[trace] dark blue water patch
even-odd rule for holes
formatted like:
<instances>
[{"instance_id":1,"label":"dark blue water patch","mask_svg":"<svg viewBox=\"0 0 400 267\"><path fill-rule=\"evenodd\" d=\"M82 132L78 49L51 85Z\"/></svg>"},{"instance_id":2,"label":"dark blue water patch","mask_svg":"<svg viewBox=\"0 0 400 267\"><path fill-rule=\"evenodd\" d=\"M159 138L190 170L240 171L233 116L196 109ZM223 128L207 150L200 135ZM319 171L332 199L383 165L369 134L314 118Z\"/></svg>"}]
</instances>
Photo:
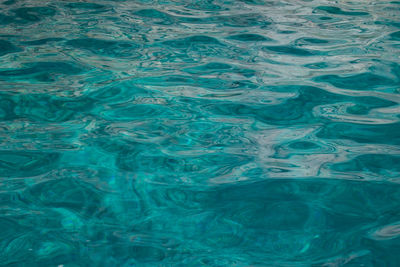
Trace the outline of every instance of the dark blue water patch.
<instances>
[{"instance_id":1,"label":"dark blue water patch","mask_svg":"<svg viewBox=\"0 0 400 267\"><path fill-rule=\"evenodd\" d=\"M329 40L320 39L316 38L301 38L296 40L296 42L299 44L325 44L329 43Z\"/></svg>"},{"instance_id":2,"label":"dark blue water patch","mask_svg":"<svg viewBox=\"0 0 400 267\"><path fill-rule=\"evenodd\" d=\"M11 23L15 21L13 20L16 19L12 16L4 15L5 14L0 14L0 25L6 25Z\"/></svg>"},{"instance_id":3,"label":"dark blue water patch","mask_svg":"<svg viewBox=\"0 0 400 267\"><path fill-rule=\"evenodd\" d=\"M360 115L364 115L368 114L369 111L367 107L363 105L356 104L356 105L351 106L346 109L346 112L351 114Z\"/></svg>"},{"instance_id":4,"label":"dark blue water patch","mask_svg":"<svg viewBox=\"0 0 400 267\"><path fill-rule=\"evenodd\" d=\"M319 147L318 145L312 142L306 141L297 141L299 142L294 142L290 144L289 143L289 147L293 149L304 150L314 149Z\"/></svg>"},{"instance_id":5,"label":"dark blue water patch","mask_svg":"<svg viewBox=\"0 0 400 267\"><path fill-rule=\"evenodd\" d=\"M241 0L239 1L249 5L253 5L266 6L272 6L277 5L277 3L273 1L257 0Z\"/></svg>"},{"instance_id":6,"label":"dark blue water patch","mask_svg":"<svg viewBox=\"0 0 400 267\"><path fill-rule=\"evenodd\" d=\"M31 122L38 121L57 122L61 122L79 118L83 114L91 109L94 103L91 99L87 98L74 99L53 97L41 94L34 94L30 95L4 93L0 95L1 98L0 103L0 118L4 121L23 119L27 119ZM16 133L17 137L18 133Z\"/></svg>"},{"instance_id":7,"label":"dark blue water patch","mask_svg":"<svg viewBox=\"0 0 400 267\"><path fill-rule=\"evenodd\" d=\"M214 63L209 63L205 65L203 65L196 67L185 69L186 72L196 74L196 73L203 74L207 74L215 72L222 72L229 71L233 69L233 66L230 65L225 63L213 62Z\"/></svg>"},{"instance_id":8,"label":"dark blue water patch","mask_svg":"<svg viewBox=\"0 0 400 267\"><path fill-rule=\"evenodd\" d=\"M384 24L386 23L397 28L400 28L400 22L395 21L397 22L389 21L390 22L381 23Z\"/></svg>"},{"instance_id":9,"label":"dark blue water patch","mask_svg":"<svg viewBox=\"0 0 400 267\"><path fill-rule=\"evenodd\" d=\"M34 152L30 151L0 151L0 168L3 178L14 178L39 175L50 171L57 165L60 155L56 153Z\"/></svg>"},{"instance_id":10,"label":"dark blue water patch","mask_svg":"<svg viewBox=\"0 0 400 267\"><path fill-rule=\"evenodd\" d=\"M104 152L113 154L117 155L119 153L123 151L127 151L131 150L139 145L137 142L118 139L113 138L109 138L105 140L109 135L107 131L106 132L103 126L87 138L82 138L82 141L89 145L94 145Z\"/></svg>"},{"instance_id":11,"label":"dark blue water patch","mask_svg":"<svg viewBox=\"0 0 400 267\"><path fill-rule=\"evenodd\" d=\"M320 53L319 51L301 48L297 48L297 47L290 45L286 45L288 46L265 46L261 49L263 49L263 51L270 51L279 54L297 56L314 56L319 54Z\"/></svg>"},{"instance_id":12,"label":"dark blue water patch","mask_svg":"<svg viewBox=\"0 0 400 267\"><path fill-rule=\"evenodd\" d=\"M394 32L389 35L390 38L394 40L400 40L400 31L396 31L398 32Z\"/></svg>"},{"instance_id":13,"label":"dark blue water patch","mask_svg":"<svg viewBox=\"0 0 400 267\"><path fill-rule=\"evenodd\" d=\"M208 194L208 198L204 198L206 206L216 209L216 213L224 213L231 220L247 226L246 235L251 235L252 230L260 234L251 244L244 242L239 245L256 247L269 244L268 249L264 251L266 257L279 257L280 253L276 254L283 247L291 253L298 253L305 248L304 244L310 244L305 252L308 256L317 257L325 250L325 257L332 256L341 250L332 245L320 243L325 239L335 239L339 236L332 231L340 231L341 238L352 240L351 232L358 231L366 231L357 228L365 224L373 224L376 214L381 212L378 207L385 201L391 201L398 199L394 190L388 190L384 201L377 196L371 197L385 187L352 182L325 182L321 181L282 181L278 182L272 181L223 187L212 194ZM301 229L310 229L310 238L303 235L302 245L298 246L291 245L286 238L295 239L297 235L296 229L301 225ZM333 196L323 197L327 193L344 184L354 185L338 191ZM275 231L295 231L284 239L277 238ZM320 207L317 200L311 204L305 204L304 199L320 199L324 199L325 205ZM341 248L350 252L355 246L342 243ZM350 207L342 213L331 212L341 207L346 207ZM280 245L275 247L268 243L270 237ZM284 210L291 210L291 216L286 217ZM343 199L341 196L352 193L352 197ZM247 195L246 201L241 200L243 193ZM311 238L316 232L321 238ZM359 207L357 213L352 212L355 207ZM218 199L219 206L212 205ZM271 227L264 228L265 223ZM360 204L363 199L367 203ZM393 208L397 203L391 203ZM223 223L220 227L227 227ZM203 233L207 235L211 233ZM237 247L238 245L231 245Z\"/></svg>"},{"instance_id":14,"label":"dark blue water patch","mask_svg":"<svg viewBox=\"0 0 400 267\"><path fill-rule=\"evenodd\" d=\"M365 16L370 14L368 12L356 11L345 11L338 7L330 6L319 6L315 8L314 11L315 12L323 11L329 14L339 15L352 16Z\"/></svg>"},{"instance_id":15,"label":"dark blue water patch","mask_svg":"<svg viewBox=\"0 0 400 267\"><path fill-rule=\"evenodd\" d=\"M368 173L372 173L378 175L383 175L386 177L397 177L400 172L400 157L395 155L375 154L365 154L346 162L334 164L332 167L334 170L344 172L355 172L361 175Z\"/></svg>"},{"instance_id":16,"label":"dark blue water patch","mask_svg":"<svg viewBox=\"0 0 400 267\"><path fill-rule=\"evenodd\" d=\"M317 24L321 27L329 27L327 26L333 24L331 23L342 21L342 18L338 16L332 17L334 16L323 16L315 14L316 15L310 15L304 16L305 20L306 18L307 20Z\"/></svg>"},{"instance_id":17,"label":"dark blue water patch","mask_svg":"<svg viewBox=\"0 0 400 267\"><path fill-rule=\"evenodd\" d=\"M334 139L345 139L354 141L359 143L380 144L387 144L400 145L400 124L396 122L396 123L377 125L370 125L356 124L335 122L324 125L320 131L315 135L319 138Z\"/></svg>"},{"instance_id":18,"label":"dark blue water patch","mask_svg":"<svg viewBox=\"0 0 400 267\"><path fill-rule=\"evenodd\" d=\"M112 252L112 256L117 257L115 258L130 260L133 256L139 263L156 263L163 260L165 257L165 253L163 249L152 246L135 245L129 246L124 245L126 244L122 244L118 246L115 246Z\"/></svg>"},{"instance_id":19,"label":"dark blue water patch","mask_svg":"<svg viewBox=\"0 0 400 267\"><path fill-rule=\"evenodd\" d=\"M310 69L320 70L321 69L330 68L334 68L338 66L338 64L332 64L325 62L318 62L314 63L306 64L303 66Z\"/></svg>"},{"instance_id":20,"label":"dark blue water patch","mask_svg":"<svg viewBox=\"0 0 400 267\"><path fill-rule=\"evenodd\" d=\"M46 82L53 81L56 76L61 75L76 75L84 72L84 68L73 63L67 62L37 62L33 63L25 63L24 67L16 69L6 70L0 70L0 77L8 79L22 79L26 76L31 76L38 81Z\"/></svg>"},{"instance_id":21,"label":"dark blue water patch","mask_svg":"<svg viewBox=\"0 0 400 267\"><path fill-rule=\"evenodd\" d=\"M284 125L288 123L295 124L314 121L317 122L322 118L315 118L312 110L316 107L317 99L319 104L327 104L339 102L345 102L350 101L358 103L369 111L374 108L383 107L395 106L396 102L382 100L372 97L352 97L334 94L316 87L306 86L281 86L270 88L277 91L286 91L295 90L299 92L299 96L287 100L281 104L273 105L250 105L238 103L222 101L213 101L203 106L202 110L215 114L227 116L232 113L241 118L252 118L259 121L274 125Z\"/></svg>"},{"instance_id":22,"label":"dark blue water patch","mask_svg":"<svg viewBox=\"0 0 400 267\"><path fill-rule=\"evenodd\" d=\"M10 53L14 53L22 51L22 48L16 46L12 43L8 41L2 40L0 40L0 57Z\"/></svg>"},{"instance_id":23,"label":"dark blue water patch","mask_svg":"<svg viewBox=\"0 0 400 267\"><path fill-rule=\"evenodd\" d=\"M66 7L73 9L93 9L95 10L102 9L106 8L106 6L99 4L95 3L81 2L73 2L75 3L70 3L66 4Z\"/></svg>"},{"instance_id":24,"label":"dark blue water patch","mask_svg":"<svg viewBox=\"0 0 400 267\"><path fill-rule=\"evenodd\" d=\"M228 102L217 102L206 106L201 109L206 110L211 113L226 116L230 114L234 114L237 118L252 118L256 120L270 124L284 124L290 121L294 124L294 121L300 120L308 115L306 114L304 108L304 103L293 101L289 101L284 104L261 108L243 104L232 103Z\"/></svg>"},{"instance_id":25,"label":"dark blue water patch","mask_svg":"<svg viewBox=\"0 0 400 267\"><path fill-rule=\"evenodd\" d=\"M297 229L299 227L305 227L310 216L310 208L299 200L291 201L292 200L277 202L279 203L271 203L267 198L264 202L260 199L263 203L257 208L254 202L250 201L244 204L250 209L248 211L243 213L237 212L237 209L232 209L233 207L236 203L229 204L225 203L223 210L228 213L228 217L234 221L236 221L250 229L255 229L260 230L266 225L268 225L268 232L281 231L289 231ZM290 212L290 216L279 216L284 209ZM265 215L262 216L256 216L257 213Z\"/></svg>"},{"instance_id":26,"label":"dark blue water patch","mask_svg":"<svg viewBox=\"0 0 400 267\"><path fill-rule=\"evenodd\" d=\"M294 45L297 46L301 47L302 46L327 46L347 42L344 40L338 40L314 38L299 38L294 41Z\"/></svg>"},{"instance_id":27,"label":"dark blue water patch","mask_svg":"<svg viewBox=\"0 0 400 267\"><path fill-rule=\"evenodd\" d=\"M232 172L232 164L239 166L243 165L249 162L251 158L246 156L233 154L211 154L198 157L171 157L163 154L154 149L150 149L151 153L150 155L148 146L145 150L142 150L137 148L133 151L121 152L118 157L116 163L119 168L125 170L134 171L132 170L147 172L151 170L153 164L161 164L161 168L154 171L162 177L165 176L174 176L178 172L188 177L193 177L195 180L198 175L207 173L207 176L212 177L217 177ZM214 167L204 168L211 162L213 162Z\"/></svg>"},{"instance_id":28,"label":"dark blue water patch","mask_svg":"<svg viewBox=\"0 0 400 267\"><path fill-rule=\"evenodd\" d=\"M277 32L280 34L295 34L296 32L297 31L287 30L282 30Z\"/></svg>"},{"instance_id":29,"label":"dark blue water patch","mask_svg":"<svg viewBox=\"0 0 400 267\"><path fill-rule=\"evenodd\" d=\"M69 120L78 119L84 115L88 111L92 108L94 103L89 99L84 98L80 99L57 98L45 95L37 94L31 95L22 95L18 97L18 106L16 109L16 114L21 117L34 121L60 122L64 122Z\"/></svg>"},{"instance_id":30,"label":"dark blue water patch","mask_svg":"<svg viewBox=\"0 0 400 267\"><path fill-rule=\"evenodd\" d=\"M378 87L387 86L393 86L399 83L395 81L386 77L369 72L362 73L348 76L330 75L324 75L313 78L317 82L322 82L329 83L336 87L345 89L360 90L370 90Z\"/></svg>"},{"instance_id":31,"label":"dark blue water patch","mask_svg":"<svg viewBox=\"0 0 400 267\"><path fill-rule=\"evenodd\" d=\"M119 41L107 40L91 38L82 38L78 39L68 40L65 45L71 46L78 49L82 49L88 51L94 54L115 57L126 57L137 56L136 50L139 48L139 45L135 43L126 41Z\"/></svg>"},{"instance_id":32,"label":"dark blue water patch","mask_svg":"<svg viewBox=\"0 0 400 267\"><path fill-rule=\"evenodd\" d=\"M258 34L250 34L246 33L248 34L239 34L230 36L227 38L234 40L245 42L258 42L269 41L273 41L272 39Z\"/></svg>"},{"instance_id":33,"label":"dark blue water patch","mask_svg":"<svg viewBox=\"0 0 400 267\"><path fill-rule=\"evenodd\" d=\"M132 100L136 97L141 96L148 97L149 95L147 91L141 88L133 86L131 83L122 83L117 86L116 85L110 86L105 86L95 91L91 91L91 92L87 94L87 98L94 102L101 102L105 103L110 104L121 102L123 103Z\"/></svg>"},{"instance_id":34,"label":"dark blue water patch","mask_svg":"<svg viewBox=\"0 0 400 267\"><path fill-rule=\"evenodd\" d=\"M164 19L172 17L166 13L160 11L156 9L140 9L142 10L135 11L134 14L135 14L142 17L153 18L157 18Z\"/></svg>"},{"instance_id":35,"label":"dark blue water patch","mask_svg":"<svg viewBox=\"0 0 400 267\"><path fill-rule=\"evenodd\" d=\"M369 97L359 96L359 97L337 94L324 90L318 87L311 86L297 85L285 85L281 86L271 86L270 90L277 92L297 92L300 94L294 99L298 99L305 103L309 103L309 105L312 105L318 101L322 104L327 104L341 102L348 102L357 103L369 107L370 109L377 108L381 108L385 107L396 106L397 104L396 102L383 99L375 97Z\"/></svg>"},{"instance_id":36,"label":"dark blue water patch","mask_svg":"<svg viewBox=\"0 0 400 267\"><path fill-rule=\"evenodd\" d=\"M37 7L24 7L16 9L13 10L13 11L18 19L22 22L38 22L45 18L54 16L56 14L56 10L54 8L46 6L41 6Z\"/></svg>"},{"instance_id":37,"label":"dark blue water patch","mask_svg":"<svg viewBox=\"0 0 400 267\"><path fill-rule=\"evenodd\" d=\"M12 95L6 94L1 94L0 107L0 118L5 121L15 119L17 118L17 115L15 113L15 109L17 105L13 99L12 100Z\"/></svg>"},{"instance_id":38,"label":"dark blue water patch","mask_svg":"<svg viewBox=\"0 0 400 267\"><path fill-rule=\"evenodd\" d=\"M18 0L9 0L5 1L1 4L8 5L12 5L18 2L16 1Z\"/></svg>"}]
</instances>

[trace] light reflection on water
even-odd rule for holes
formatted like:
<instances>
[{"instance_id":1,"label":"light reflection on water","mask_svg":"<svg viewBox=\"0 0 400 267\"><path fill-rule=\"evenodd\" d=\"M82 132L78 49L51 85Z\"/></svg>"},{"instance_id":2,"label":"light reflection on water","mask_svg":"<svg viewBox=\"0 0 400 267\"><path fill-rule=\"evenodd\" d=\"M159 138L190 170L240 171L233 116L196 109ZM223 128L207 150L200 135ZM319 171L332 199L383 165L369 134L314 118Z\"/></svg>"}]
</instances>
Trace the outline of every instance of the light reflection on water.
<instances>
[{"instance_id":1,"label":"light reflection on water","mask_svg":"<svg viewBox=\"0 0 400 267\"><path fill-rule=\"evenodd\" d=\"M400 124L399 120L400 50L400 1L264 1L205 1L22 1L8 0L0 3L0 175L0 266L26 266L216 266L399 266L399 228Z\"/></svg>"}]
</instances>

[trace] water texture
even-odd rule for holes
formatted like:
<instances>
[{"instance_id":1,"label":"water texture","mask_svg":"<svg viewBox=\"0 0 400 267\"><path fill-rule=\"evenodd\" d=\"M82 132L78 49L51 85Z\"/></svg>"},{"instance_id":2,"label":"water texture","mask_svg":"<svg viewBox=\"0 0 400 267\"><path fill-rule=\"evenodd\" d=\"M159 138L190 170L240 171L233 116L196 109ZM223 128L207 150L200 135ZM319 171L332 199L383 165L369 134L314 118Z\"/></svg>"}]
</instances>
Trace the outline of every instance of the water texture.
<instances>
[{"instance_id":1,"label":"water texture","mask_svg":"<svg viewBox=\"0 0 400 267\"><path fill-rule=\"evenodd\" d=\"M0 6L0 266L345 266L400 266L400 1L347 0L339 1L317 0L174 0L144 1L134 0L40 1L6 0Z\"/></svg>"}]
</instances>

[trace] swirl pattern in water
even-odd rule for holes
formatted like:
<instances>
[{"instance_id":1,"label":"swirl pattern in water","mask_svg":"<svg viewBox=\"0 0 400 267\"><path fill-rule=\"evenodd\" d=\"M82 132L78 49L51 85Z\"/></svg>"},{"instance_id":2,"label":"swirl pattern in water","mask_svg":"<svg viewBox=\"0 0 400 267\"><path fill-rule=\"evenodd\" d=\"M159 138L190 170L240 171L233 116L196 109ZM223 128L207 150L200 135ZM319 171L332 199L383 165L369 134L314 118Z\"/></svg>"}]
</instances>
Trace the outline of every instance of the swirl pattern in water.
<instances>
[{"instance_id":1,"label":"swirl pattern in water","mask_svg":"<svg viewBox=\"0 0 400 267\"><path fill-rule=\"evenodd\" d=\"M0 3L0 175L0 266L373 266L400 266L400 105L400 2L388 0L377 1L279 0L92 0L56 1L7 0Z\"/></svg>"}]
</instances>

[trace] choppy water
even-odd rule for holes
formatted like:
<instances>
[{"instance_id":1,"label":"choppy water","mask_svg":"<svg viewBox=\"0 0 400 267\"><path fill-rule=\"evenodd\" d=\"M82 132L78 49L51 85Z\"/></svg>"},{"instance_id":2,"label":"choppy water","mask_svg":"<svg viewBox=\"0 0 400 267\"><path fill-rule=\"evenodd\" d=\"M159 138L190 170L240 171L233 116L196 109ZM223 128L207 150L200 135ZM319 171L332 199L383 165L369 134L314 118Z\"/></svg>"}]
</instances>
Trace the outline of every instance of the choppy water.
<instances>
[{"instance_id":1,"label":"choppy water","mask_svg":"<svg viewBox=\"0 0 400 267\"><path fill-rule=\"evenodd\" d=\"M0 3L0 206L0 266L366 266L400 266L400 124L399 120L400 50L400 1L251 0L235 1L210 0L108 1L25 1L7 0Z\"/></svg>"}]
</instances>

